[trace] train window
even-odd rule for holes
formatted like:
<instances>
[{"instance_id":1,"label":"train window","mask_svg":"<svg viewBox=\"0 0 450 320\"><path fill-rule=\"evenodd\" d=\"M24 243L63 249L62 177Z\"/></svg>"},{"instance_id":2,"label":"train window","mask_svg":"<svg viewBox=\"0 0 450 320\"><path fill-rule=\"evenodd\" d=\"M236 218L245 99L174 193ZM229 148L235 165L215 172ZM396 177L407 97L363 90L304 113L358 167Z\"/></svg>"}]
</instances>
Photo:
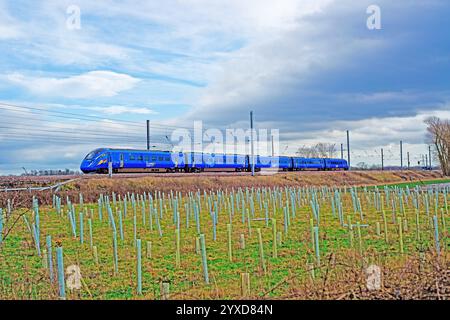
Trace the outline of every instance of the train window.
<instances>
[{"instance_id":1,"label":"train window","mask_svg":"<svg viewBox=\"0 0 450 320\"><path fill-rule=\"evenodd\" d=\"M163 161L163 157L158 157L158 161Z\"/></svg>"},{"instance_id":2,"label":"train window","mask_svg":"<svg viewBox=\"0 0 450 320\"><path fill-rule=\"evenodd\" d=\"M90 160L93 159L96 153L95 152L90 152L85 158L86 160Z\"/></svg>"},{"instance_id":3,"label":"train window","mask_svg":"<svg viewBox=\"0 0 450 320\"><path fill-rule=\"evenodd\" d=\"M152 156L151 160L152 158L152 161L156 161L157 159L157 157L156 156Z\"/></svg>"},{"instance_id":4,"label":"train window","mask_svg":"<svg viewBox=\"0 0 450 320\"><path fill-rule=\"evenodd\" d=\"M139 160L137 161L143 161L143 155L139 155L137 159Z\"/></svg>"},{"instance_id":5,"label":"train window","mask_svg":"<svg viewBox=\"0 0 450 320\"><path fill-rule=\"evenodd\" d=\"M147 156L145 156L145 161L148 162L149 161L149 157Z\"/></svg>"},{"instance_id":6,"label":"train window","mask_svg":"<svg viewBox=\"0 0 450 320\"><path fill-rule=\"evenodd\" d=\"M168 162L170 162L170 157L165 157L165 161Z\"/></svg>"},{"instance_id":7,"label":"train window","mask_svg":"<svg viewBox=\"0 0 450 320\"><path fill-rule=\"evenodd\" d=\"M96 149L94 150L88 154L85 158L87 160L91 160L96 157L97 157L98 154L104 151L104 149Z\"/></svg>"},{"instance_id":8,"label":"train window","mask_svg":"<svg viewBox=\"0 0 450 320\"><path fill-rule=\"evenodd\" d=\"M135 160L135 156L132 154L129 155L129 160Z\"/></svg>"}]
</instances>

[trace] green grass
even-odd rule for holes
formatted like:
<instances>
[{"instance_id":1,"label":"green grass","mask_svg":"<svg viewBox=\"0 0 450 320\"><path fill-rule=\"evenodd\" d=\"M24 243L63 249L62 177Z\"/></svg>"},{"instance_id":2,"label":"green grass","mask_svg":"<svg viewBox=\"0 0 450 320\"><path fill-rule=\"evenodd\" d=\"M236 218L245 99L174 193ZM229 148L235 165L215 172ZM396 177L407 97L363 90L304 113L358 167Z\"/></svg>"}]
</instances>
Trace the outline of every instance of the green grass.
<instances>
[{"instance_id":1,"label":"green grass","mask_svg":"<svg viewBox=\"0 0 450 320\"><path fill-rule=\"evenodd\" d=\"M276 208L277 230L282 232L283 242L278 247L278 258L272 258L272 225L266 226L264 221L252 221L252 231L250 236L247 224L241 222L241 211L236 208L232 226L233 262L228 261L227 234L228 213L222 205L217 226L217 241L213 241L211 217L206 209L207 203L202 196L201 229L206 241L210 284L204 284L201 257L195 253L194 246L197 235L194 217L190 217L190 227L186 228L186 215L184 205L180 205L181 267L177 268L175 264L175 231L168 200L164 201L168 208L161 221L163 236L159 237L154 219L154 229L150 230L147 209L146 226L142 223L141 209L137 208L137 233L142 242L143 297L136 296L136 254L133 238L133 211L130 202L124 222L124 241L118 240L119 274L114 274L113 267L111 227L104 209L103 220L99 220L96 204L86 204L83 209L93 208L93 240L98 249L100 263L96 266L89 244L88 217L84 214L84 244L80 244L79 237L73 238L65 207L61 216L51 207L40 207L41 227L41 246L45 249L45 236L51 234L54 248L57 240L64 248L64 267L74 264L80 266L85 285L80 293L68 292L69 299L160 299L160 284L162 280L170 282L170 291L175 298L240 299L240 273L250 272L252 297L272 297L288 295L300 283L308 281L310 276L306 270L307 264L316 262L309 229L311 211L308 198L299 203L295 217L291 216L291 225L286 235L284 231L282 208ZM405 256L399 255L398 228L393 222L390 207L385 205L388 224L389 242L385 241L381 213L368 201L372 198L358 191L365 219L361 222L359 213L354 214L350 193L342 193L345 216L350 215L353 223L359 222L370 225L361 229L363 253L354 267L360 271L362 261L381 258L387 264L396 264L407 256L413 256L424 250L432 251L434 244L432 225L427 223L428 218L422 204L420 213L422 241L417 241L415 233L415 213L411 200L405 203L405 214L409 227L404 233ZM57 284L51 285L41 258L37 256L31 235L23 223L19 223L5 240L0 250L0 298L11 299L58 299ZM330 194L327 194L324 202L320 196L320 248L322 265L331 254L343 259L359 255L359 245L356 228L354 228L354 245L350 246L348 231L331 212ZM261 228L267 269L266 275L261 271L256 228ZM264 207L261 212L255 195L255 218L264 217ZM152 259L146 257L146 241L152 241ZM246 236L246 249L239 249L240 233ZM375 224L378 220L381 224L382 233L379 237L375 232ZM79 215L80 205L76 205L77 232L79 232ZM332 272L334 277L345 269L338 265ZM325 271L316 270L316 278L325 277ZM443 179L425 182L429 184L450 181ZM445 249L447 240L444 236L441 247ZM446 226L450 225L449 216L445 215ZM443 199L441 195L438 207L443 207ZM448 230L441 229L442 234L448 234ZM295 279L296 283L290 282L285 279ZM400 187L413 184L396 184ZM34 218L28 213L30 223ZM272 216L272 205L269 211ZM54 264L56 271L56 258Z\"/></svg>"},{"instance_id":2,"label":"green grass","mask_svg":"<svg viewBox=\"0 0 450 320\"><path fill-rule=\"evenodd\" d=\"M392 184L381 184L377 186L373 186L367 187L368 190L372 190L378 187L379 188L384 188L385 186L392 187L405 188L410 187L408 188L413 188L417 186L425 186L435 184L441 184L450 183L450 179L444 179L429 180L421 181L417 181L400 183Z\"/></svg>"}]
</instances>

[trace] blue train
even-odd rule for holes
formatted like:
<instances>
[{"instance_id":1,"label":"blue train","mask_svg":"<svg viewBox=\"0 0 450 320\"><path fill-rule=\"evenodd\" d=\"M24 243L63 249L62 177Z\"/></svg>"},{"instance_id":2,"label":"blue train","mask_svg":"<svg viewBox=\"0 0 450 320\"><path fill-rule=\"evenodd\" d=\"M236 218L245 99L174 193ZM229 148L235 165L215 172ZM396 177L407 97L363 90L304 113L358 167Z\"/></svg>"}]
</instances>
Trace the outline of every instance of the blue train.
<instances>
[{"instance_id":1,"label":"blue train","mask_svg":"<svg viewBox=\"0 0 450 320\"><path fill-rule=\"evenodd\" d=\"M83 159L80 168L83 173L108 173L108 163L112 162L112 169L114 173L123 172L192 172L215 171L251 171L251 157L247 155L231 154L212 154L196 152L182 152L176 153L168 151L158 151L123 149L100 148L92 151ZM312 170L349 170L347 160L341 159L288 157L286 156L272 157L255 155L255 171L259 171L272 168L287 171Z\"/></svg>"}]
</instances>

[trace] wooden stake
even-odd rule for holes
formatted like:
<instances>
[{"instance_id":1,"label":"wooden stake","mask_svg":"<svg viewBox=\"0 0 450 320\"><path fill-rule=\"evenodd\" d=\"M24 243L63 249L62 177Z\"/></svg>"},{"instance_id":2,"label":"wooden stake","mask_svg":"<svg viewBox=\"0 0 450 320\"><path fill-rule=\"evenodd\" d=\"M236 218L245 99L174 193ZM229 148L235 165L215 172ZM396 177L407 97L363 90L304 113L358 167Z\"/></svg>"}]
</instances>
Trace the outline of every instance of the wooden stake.
<instances>
[{"instance_id":1,"label":"wooden stake","mask_svg":"<svg viewBox=\"0 0 450 320\"><path fill-rule=\"evenodd\" d=\"M261 267L265 274L267 272L265 259L264 254L263 242L262 237L261 229L259 228L257 228L257 232L259 245L259 250Z\"/></svg>"},{"instance_id":2,"label":"wooden stake","mask_svg":"<svg viewBox=\"0 0 450 320\"><path fill-rule=\"evenodd\" d=\"M146 258L151 259L152 257L152 243L151 241L147 241L146 244Z\"/></svg>"},{"instance_id":3,"label":"wooden stake","mask_svg":"<svg viewBox=\"0 0 450 320\"><path fill-rule=\"evenodd\" d=\"M402 221L400 217L398 217L397 220L399 235L399 245L400 253L404 254L403 241L403 232Z\"/></svg>"},{"instance_id":4,"label":"wooden stake","mask_svg":"<svg viewBox=\"0 0 450 320\"><path fill-rule=\"evenodd\" d=\"M244 250L246 246L245 243L245 236L244 234L240 234L240 249Z\"/></svg>"},{"instance_id":5,"label":"wooden stake","mask_svg":"<svg viewBox=\"0 0 450 320\"><path fill-rule=\"evenodd\" d=\"M245 298L249 297L250 295L250 277L249 273L241 273L241 296Z\"/></svg>"},{"instance_id":6,"label":"wooden stake","mask_svg":"<svg viewBox=\"0 0 450 320\"><path fill-rule=\"evenodd\" d=\"M99 264L98 253L97 246L93 246L93 255L95 264L97 265Z\"/></svg>"},{"instance_id":7,"label":"wooden stake","mask_svg":"<svg viewBox=\"0 0 450 320\"><path fill-rule=\"evenodd\" d=\"M272 218L272 231L273 235L272 244L272 256L273 258L277 258L277 232L276 219L274 218Z\"/></svg>"},{"instance_id":8,"label":"wooden stake","mask_svg":"<svg viewBox=\"0 0 450 320\"><path fill-rule=\"evenodd\" d=\"M232 228L231 224L227 224L228 243L228 253L229 261L231 262L233 261L232 254Z\"/></svg>"}]
</instances>

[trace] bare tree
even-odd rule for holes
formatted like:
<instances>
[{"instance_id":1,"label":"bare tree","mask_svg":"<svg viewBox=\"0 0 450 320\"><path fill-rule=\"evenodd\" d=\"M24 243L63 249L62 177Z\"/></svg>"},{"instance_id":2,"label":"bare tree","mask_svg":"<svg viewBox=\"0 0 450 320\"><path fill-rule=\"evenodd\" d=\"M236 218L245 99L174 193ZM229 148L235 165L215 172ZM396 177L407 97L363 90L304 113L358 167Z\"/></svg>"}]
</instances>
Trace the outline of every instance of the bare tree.
<instances>
[{"instance_id":1,"label":"bare tree","mask_svg":"<svg viewBox=\"0 0 450 320\"><path fill-rule=\"evenodd\" d=\"M314 147L308 146L303 146L297 149L299 150L296 151L296 155L300 157L311 158L313 158L317 156L316 149L315 151Z\"/></svg>"},{"instance_id":2,"label":"bare tree","mask_svg":"<svg viewBox=\"0 0 450 320\"><path fill-rule=\"evenodd\" d=\"M363 170L367 170L369 169L369 165L367 163L363 162L359 162L358 164L357 162L356 168L359 169Z\"/></svg>"},{"instance_id":3,"label":"bare tree","mask_svg":"<svg viewBox=\"0 0 450 320\"><path fill-rule=\"evenodd\" d=\"M336 144L334 144L328 143L327 146L327 153L329 158L335 158L336 156L337 151Z\"/></svg>"},{"instance_id":4,"label":"bare tree","mask_svg":"<svg viewBox=\"0 0 450 320\"><path fill-rule=\"evenodd\" d=\"M318 157L322 158L326 158L328 154L328 147L326 143L324 143L318 142L314 147L318 155Z\"/></svg>"},{"instance_id":5,"label":"bare tree","mask_svg":"<svg viewBox=\"0 0 450 320\"><path fill-rule=\"evenodd\" d=\"M434 145L435 149L434 153L438 160L439 160L442 171L445 176L450 175L450 168L449 164L450 158L450 120L442 120L437 117L431 117L425 120L425 122L427 125L427 140Z\"/></svg>"},{"instance_id":6,"label":"bare tree","mask_svg":"<svg viewBox=\"0 0 450 320\"><path fill-rule=\"evenodd\" d=\"M336 144L326 143L324 143L320 142L313 146L303 146L298 149L296 153L297 155L301 157L312 158L334 158L336 154L337 150L336 149Z\"/></svg>"}]
</instances>

